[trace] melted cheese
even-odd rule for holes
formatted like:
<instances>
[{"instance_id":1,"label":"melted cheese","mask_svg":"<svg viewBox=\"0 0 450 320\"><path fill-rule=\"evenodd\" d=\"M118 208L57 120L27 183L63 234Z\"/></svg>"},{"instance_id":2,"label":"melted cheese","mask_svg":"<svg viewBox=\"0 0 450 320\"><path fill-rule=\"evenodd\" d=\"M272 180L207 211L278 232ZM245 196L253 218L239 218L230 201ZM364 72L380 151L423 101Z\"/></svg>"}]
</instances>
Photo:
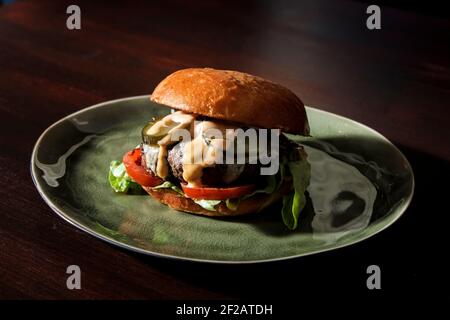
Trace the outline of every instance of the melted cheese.
<instances>
[{"instance_id":1,"label":"melted cheese","mask_svg":"<svg viewBox=\"0 0 450 320\"><path fill-rule=\"evenodd\" d=\"M232 144L234 140L234 134L232 139L227 139L226 132L227 129L233 129L237 128L223 123L212 121L203 121L197 123L194 129L195 136L193 140L185 145L183 152L183 178L189 185L196 186L201 185L201 179L203 168L210 167L217 163L224 163L223 157L225 152Z\"/></svg>"},{"instance_id":2,"label":"melted cheese","mask_svg":"<svg viewBox=\"0 0 450 320\"><path fill-rule=\"evenodd\" d=\"M146 131L147 135L156 136L162 136L169 135L178 129L185 128L189 127L195 120L195 116L191 114L186 114L181 111L177 111L166 116L162 119L157 122L151 127Z\"/></svg>"},{"instance_id":3,"label":"melted cheese","mask_svg":"<svg viewBox=\"0 0 450 320\"><path fill-rule=\"evenodd\" d=\"M212 166L220 161L225 162L223 158L225 150L230 147L234 140L234 134L232 139L227 139L226 132L227 129L235 129L238 127L225 123L207 120L205 121L195 121L195 116L178 111L168 115L159 121L147 130L146 134L161 138L158 142L159 150L158 159L156 167L156 175L164 179L169 175L169 169L167 159L168 152L167 147L177 142L175 135L178 129L188 129L191 137L191 141L186 141L183 152L182 164L183 170L183 178L190 185L196 186L201 185L201 179L204 168Z\"/></svg>"},{"instance_id":4,"label":"melted cheese","mask_svg":"<svg viewBox=\"0 0 450 320\"><path fill-rule=\"evenodd\" d=\"M187 114L180 111L178 111L168 115L162 119L157 122L147 130L146 134L151 136L162 137L162 139L158 141L159 149L158 159L156 167L156 175L163 179L164 179L168 176L169 172L167 157L168 154L167 147L177 142L177 140L173 139L173 135L180 129L190 129L194 122L195 116L191 114Z\"/></svg>"}]
</instances>

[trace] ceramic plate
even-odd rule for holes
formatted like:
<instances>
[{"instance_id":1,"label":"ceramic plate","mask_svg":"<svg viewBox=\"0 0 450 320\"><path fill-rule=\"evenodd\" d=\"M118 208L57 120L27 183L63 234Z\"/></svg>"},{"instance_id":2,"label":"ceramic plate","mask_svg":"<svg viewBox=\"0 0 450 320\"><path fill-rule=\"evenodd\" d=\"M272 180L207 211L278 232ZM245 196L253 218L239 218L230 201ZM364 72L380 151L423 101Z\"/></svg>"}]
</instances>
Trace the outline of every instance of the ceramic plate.
<instances>
[{"instance_id":1,"label":"ceramic plate","mask_svg":"<svg viewBox=\"0 0 450 320\"><path fill-rule=\"evenodd\" d=\"M141 129L151 117L168 113L169 109L149 101L147 95L102 103L79 111L60 120L48 128L37 141L32 154L31 169L34 182L41 196L56 213L76 227L110 243L139 252L157 256L196 261L231 263L252 263L292 258L338 248L366 239L387 227L400 217L410 203L414 187L413 173L407 160L397 148L380 134L369 128L352 120L313 108L307 107L312 137L300 141L306 148L312 168L312 177L308 192L307 206L301 214L299 228L293 232L286 229L281 220L279 204L275 205L258 214L235 218L210 218L175 211L153 200L148 195L128 195L116 194L110 187L107 178L110 160L120 159L124 153L139 144Z\"/></svg>"}]
</instances>

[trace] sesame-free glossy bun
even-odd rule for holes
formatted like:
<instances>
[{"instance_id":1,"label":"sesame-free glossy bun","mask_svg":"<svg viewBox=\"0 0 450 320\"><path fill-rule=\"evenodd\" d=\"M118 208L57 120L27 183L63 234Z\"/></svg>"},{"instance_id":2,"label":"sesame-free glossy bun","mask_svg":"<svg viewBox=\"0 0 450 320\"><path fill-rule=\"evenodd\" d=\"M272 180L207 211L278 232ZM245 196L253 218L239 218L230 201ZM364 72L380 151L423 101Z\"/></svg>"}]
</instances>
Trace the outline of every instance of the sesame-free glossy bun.
<instances>
[{"instance_id":1,"label":"sesame-free glossy bun","mask_svg":"<svg viewBox=\"0 0 450 320\"><path fill-rule=\"evenodd\" d=\"M171 74L158 84L150 98L153 101L189 113L199 114L205 116L239 123L249 126L265 128L276 128L288 133L303 135L309 135L309 127L304 105L300 99L290 90L280 85L256 76L241 72L225 70L217 70L209 68L191 68L177 71Z\"/></svg>"}]
</instances>

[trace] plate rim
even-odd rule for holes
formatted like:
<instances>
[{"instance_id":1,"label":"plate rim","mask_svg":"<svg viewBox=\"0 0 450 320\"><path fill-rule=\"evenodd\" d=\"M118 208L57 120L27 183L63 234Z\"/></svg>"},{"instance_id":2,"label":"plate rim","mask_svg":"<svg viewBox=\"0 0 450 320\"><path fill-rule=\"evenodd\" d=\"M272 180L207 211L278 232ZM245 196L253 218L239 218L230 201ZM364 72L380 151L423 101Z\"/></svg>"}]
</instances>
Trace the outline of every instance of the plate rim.
<instances>
[{"instance_id":1,"label":"plate rim","mask_svg":"<svg viewBox=\"0 0 450 320\"><path fill-rule=\"evenodd\" d=\"M47 205L59 216L64 220L73 226L99 239L116 246L135 252L150 256L175 260L215 264L253 264L264 263L288 260L325 252L342 248L356 244L374 236L389 227L401 217L410 205L415 191L415 176L411 164L399 148L383 135L377 131L358 121L327 111L318 108L305 105L305 109L310 109L320 113L339 118L361 127L375 135L383 140L393 148L402 158L411 174L412 181L411 188L411 192L406 199L400 206L398 212L394 218L379 229L358 239L342 244L326 248L283 257L261 259L257 260L217 260L186 257L150 251L121 242L108 236L97 233L68 215L62 210L55 206L45 193L36 177L39 175L35 164L35 160L39 146L49 131L61 123L83 112L102 107L109 104L133 100L148 99L148 95L138 95L110 100L95 104L76 111L60 119L53 123L43 131L35 143L31 154L30 171L32 180L39 194Z\"/></svg>"}]
</instances>

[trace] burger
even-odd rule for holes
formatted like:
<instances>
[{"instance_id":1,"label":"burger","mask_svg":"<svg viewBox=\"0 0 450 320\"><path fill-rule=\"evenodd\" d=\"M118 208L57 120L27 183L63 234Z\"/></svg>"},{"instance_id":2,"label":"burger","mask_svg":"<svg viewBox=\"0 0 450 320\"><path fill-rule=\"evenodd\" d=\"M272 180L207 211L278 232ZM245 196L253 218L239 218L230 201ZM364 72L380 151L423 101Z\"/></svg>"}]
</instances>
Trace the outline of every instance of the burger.
<instances>
[{"instance_id":1,"label":"burger","mask_svg":"<svg viewBox=\"0 0 450 320\"><path fill-rule=\"evenodd\" d=\"M125 154L122 162L114 161L110 164L109 182L116 192L133 192L142 189L156 200L178 211L214 217L227 217L255 213L279 201L282 205L281 218L289 229L296 229L300 214L306 203L306 190L309 183L310 169L306 154L302 147L291 139L293 135L309 136L309 126L304 104L292 91L276 83L242 72L204 68L190 68L174 72L159 83L150 96L150 100L168 108L167 115L161 118L154 118L143 127L141 144Z\"/></svg>"}]
</instances>

